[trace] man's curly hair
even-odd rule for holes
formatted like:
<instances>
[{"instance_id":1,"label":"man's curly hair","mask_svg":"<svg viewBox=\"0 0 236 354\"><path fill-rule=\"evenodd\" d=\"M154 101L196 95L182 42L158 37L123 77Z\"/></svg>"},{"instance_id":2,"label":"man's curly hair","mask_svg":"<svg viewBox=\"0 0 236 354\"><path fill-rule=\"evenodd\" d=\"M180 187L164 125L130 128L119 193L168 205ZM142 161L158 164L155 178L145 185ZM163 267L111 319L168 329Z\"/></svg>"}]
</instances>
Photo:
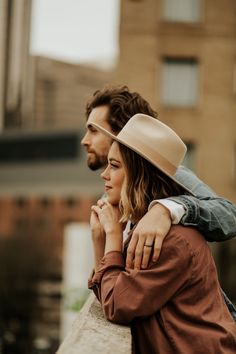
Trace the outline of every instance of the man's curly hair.
<instances>
[{"instance_id":1,"label":"man's curly hair","mask_svg":"<svg viewBox=\"0 0 236 354\"><path fill-rule=\"evenodd\" d=\"M95 91L92 97L88 102L86 106L86 115L87 119L92 110L97 107L105 105L109 107L109 114L107 120L111 128L114 133L118 133L132 116L138 113L146 114L151 116L157 118L157 113L152 109L150 105L139 93L135 92L131 92L127 86L105 86L103 89Z\"/></svg>"}]
</instances>

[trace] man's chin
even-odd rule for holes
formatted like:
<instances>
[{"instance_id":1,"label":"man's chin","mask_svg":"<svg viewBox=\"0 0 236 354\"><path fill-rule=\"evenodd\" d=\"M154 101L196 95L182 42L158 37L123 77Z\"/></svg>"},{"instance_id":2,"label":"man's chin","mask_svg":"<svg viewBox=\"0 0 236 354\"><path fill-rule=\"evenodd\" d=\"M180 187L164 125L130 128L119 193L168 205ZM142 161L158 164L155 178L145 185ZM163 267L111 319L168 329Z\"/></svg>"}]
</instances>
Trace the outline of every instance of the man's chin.
<instances>
[{"instance_id":1,"label":"man's chin","mask_svg":"<svg viewBox=\"0 0 236 354\"><path fill-rule=\"evenodd\" d=\"M103 167L100 163L99 161L92 161L88 159L87 162L87 164L90 170L91 169L93 171L95 171Z\"/></svg>"},{"instance_id":2,"label":"man's chin","mask_svg":"<svg viewBox=\"0 0 236 354\"><path fill-rule=\"evenodd\" d=\"M107 158L95 159L94 159L90 157L88 157L87 162L88 167L93 171L95 171L106 167L107 163Z\"/></svg>"}]
</instances>

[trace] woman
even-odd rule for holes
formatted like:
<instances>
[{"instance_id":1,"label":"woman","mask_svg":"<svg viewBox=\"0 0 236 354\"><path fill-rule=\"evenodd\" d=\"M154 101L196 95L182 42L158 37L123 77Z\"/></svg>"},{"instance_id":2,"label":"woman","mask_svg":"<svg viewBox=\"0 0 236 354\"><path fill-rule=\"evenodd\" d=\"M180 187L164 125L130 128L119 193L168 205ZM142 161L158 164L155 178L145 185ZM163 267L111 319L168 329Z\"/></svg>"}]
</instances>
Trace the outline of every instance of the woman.
<instances>
[{"instance_id":1,"label":"woman","mask_svg":"<svg viewBox=\"0 0 236 354\"><path fill-rule=\"evenodd\" d=\"M131 328L135 353L235 353L236 345L236 327L223 300L212 255L205 240L197 230L189 227L173 226L165 239L158 263L151 263L147 269L143 270L125 268L125 254L130 237L123 243L123 230L125 224L129 219L134 226L146 212L149 204L153 199L173 196L189 192L186 188L175 180L174 175L186 152L186 147L180 138L168 127L154 118L141 114L137 114L131 118L119 134L116 137L94 123L94 127L114 139L108 155L108 165L102 176L105 181L107 199L99 201L97 205L92 207L91 224L95 262L95 271L88 285L95 293L101 303L104 313L108 320L122 324L130 324ZM152 245L146 242L145 249Z\"/></svg>"}]
</instances>

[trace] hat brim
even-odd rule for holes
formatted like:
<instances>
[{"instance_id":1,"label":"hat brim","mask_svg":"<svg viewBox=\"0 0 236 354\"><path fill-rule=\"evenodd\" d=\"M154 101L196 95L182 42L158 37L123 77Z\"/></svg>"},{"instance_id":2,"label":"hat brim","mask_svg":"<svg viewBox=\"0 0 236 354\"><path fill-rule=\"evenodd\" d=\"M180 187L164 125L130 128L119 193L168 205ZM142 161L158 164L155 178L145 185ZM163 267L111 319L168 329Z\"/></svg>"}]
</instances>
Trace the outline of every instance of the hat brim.
<instances>
[{"instance_id":1,"label":"hat brim","mask_svg":"<svg viewBox=\"0 0 236 354\"><path fill-rule=\"evenodd\" d=\"M138 150L127 142L115 135L110 132L104 128L100 126L95 123L90 123L90 124L105 135L109 137L113 140L118 142L124 145L132 150L147 160L156 167L160 170L173 181L183 188L187 193L193 196L195 196L195 194L188 188L177 180L176 178L165 171L160 167L151 159L146 156L147 155L142 154L142 152Z\"/></svg>"}]
</instances>

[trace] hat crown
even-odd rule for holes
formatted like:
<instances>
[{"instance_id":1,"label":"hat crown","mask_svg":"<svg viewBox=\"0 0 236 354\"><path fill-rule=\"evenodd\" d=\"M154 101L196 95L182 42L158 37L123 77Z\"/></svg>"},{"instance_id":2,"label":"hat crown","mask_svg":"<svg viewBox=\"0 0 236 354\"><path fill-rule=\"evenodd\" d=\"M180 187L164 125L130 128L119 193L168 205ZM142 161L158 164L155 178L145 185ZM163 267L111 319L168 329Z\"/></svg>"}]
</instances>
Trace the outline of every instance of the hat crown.
<instances>
[{"instance_id":1,"label":"hat crown","mask_svg":"<svg viewBox=\"0 0 236 354\"><path fill-rule=\"evenodd\" d=\"M143 114L136 114L128 121L117 137L123 141L124 140L133 146L133 149L165 172L173 176L175 173L177 168L181 163L185 155L187 149L186 146L178 135L169 127L157 119Z\"/></svg>"}]
</instances>

